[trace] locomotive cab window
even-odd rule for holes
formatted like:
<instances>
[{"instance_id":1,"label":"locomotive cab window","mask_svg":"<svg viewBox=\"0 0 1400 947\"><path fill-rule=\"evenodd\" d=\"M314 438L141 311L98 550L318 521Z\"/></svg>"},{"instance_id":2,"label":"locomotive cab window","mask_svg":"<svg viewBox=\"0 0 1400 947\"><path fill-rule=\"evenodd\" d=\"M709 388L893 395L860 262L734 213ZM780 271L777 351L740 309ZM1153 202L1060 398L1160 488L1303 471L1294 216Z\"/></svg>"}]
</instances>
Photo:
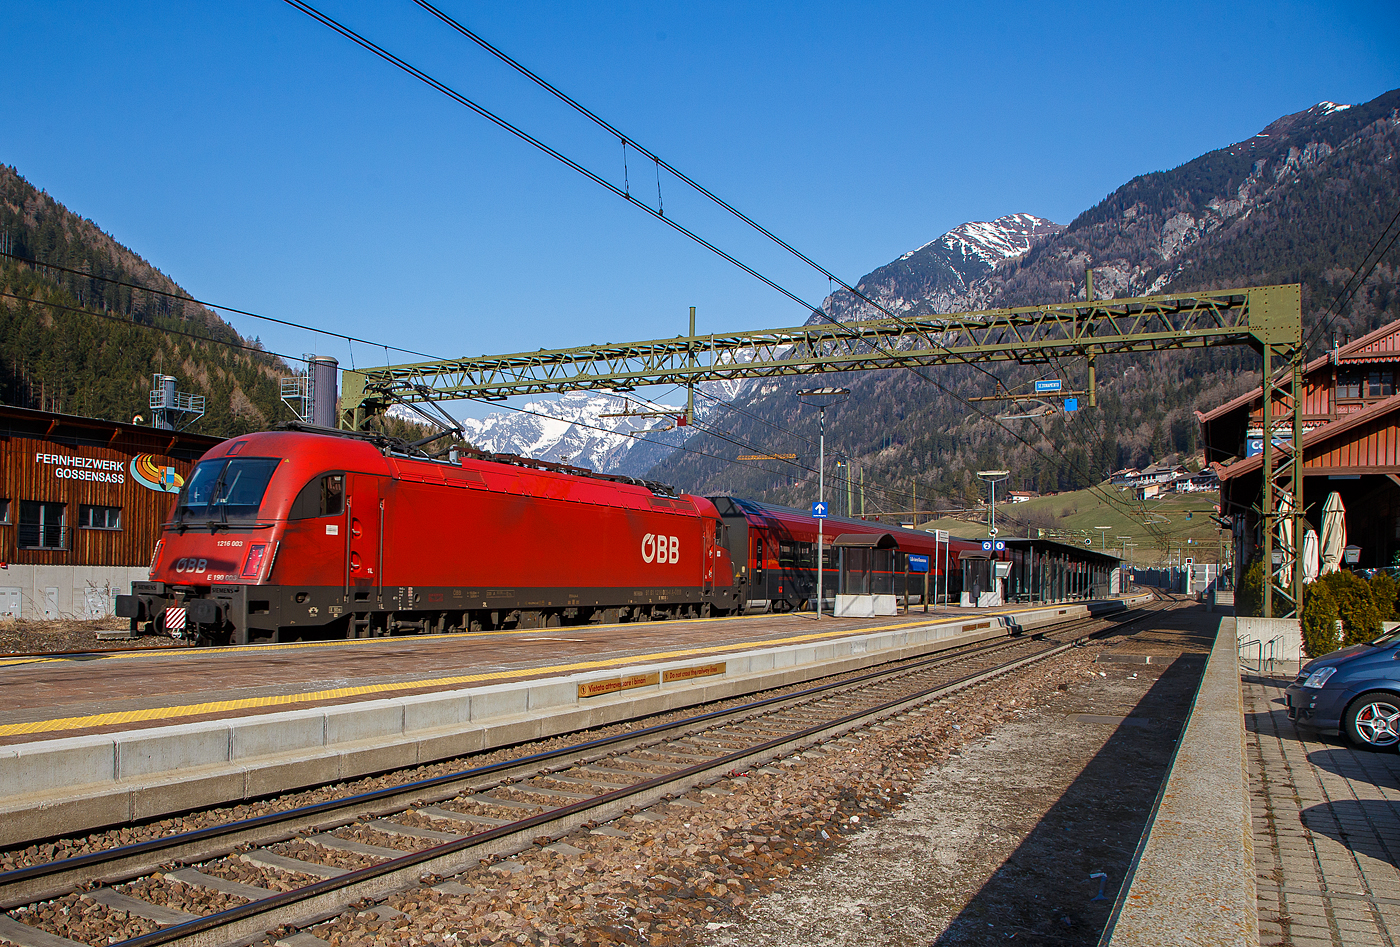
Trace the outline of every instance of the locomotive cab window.
<instances>
[{"instance_id":1,"label":"locomotive cab window","mask_svg":"<svg viewBox=\"0 0 1400 947\"><path fill-rule=\"evenodd\" d=\"M281 461L275 458L238 457L233 459L223 458L201 462L196 467L182 491L176 510L175 522L223 522L255 520L270 479Z\"/></svg>"},{"instance_id":2,"label":"locomotive cab window","mask_svg":"<svg viewBox=\"0 0 1400 947\"><path fill-rule=\"evenodd\" d=\"M294 519L302 519L338 515L344 511L344 487L345 475L341 473L332 473L318 476L309 481L298 494L293 503L289 518Z\"/></svg>"}]
</instances>

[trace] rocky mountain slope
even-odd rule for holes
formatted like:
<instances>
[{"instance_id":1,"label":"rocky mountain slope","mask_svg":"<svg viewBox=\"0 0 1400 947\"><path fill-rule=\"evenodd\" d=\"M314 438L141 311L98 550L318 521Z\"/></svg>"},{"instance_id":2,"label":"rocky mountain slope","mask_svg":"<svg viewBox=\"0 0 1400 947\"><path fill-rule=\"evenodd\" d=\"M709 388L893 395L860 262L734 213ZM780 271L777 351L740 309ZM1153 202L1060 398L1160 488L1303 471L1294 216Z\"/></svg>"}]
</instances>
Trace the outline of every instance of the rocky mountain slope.
<instances>
[{"instance_id":1,"label":"rocky mountain slope","mask_svg":"<svg viewBox=\"0 0 1400 947\"><path fill-rule=\"evenodd\" d=\"M1340 315L1329 309L1400 205L1400 90L1357 106L1324 103L1276 121L1250 139L1221 148L1169 171L1141 174L1061 229L1046 222L1027 227L1025 250L978 274L975 259L948 260L952 234L868 274L860 285L895 312L957 311L1083 297L1085 268L1094 268L1096 297L1294 282L1303 284L1305 319L1316 352L1336 334L1346 339L1400 317L1396 260L1388 257ZM1196 448L1195 408L1208 408L1256 383L1258 358L1246 350L1223 349L1100 361L1100 408L1028 419L996 420L997 403L967 404L966 397L992 393L996 378L1013 387L1039 377L1062 377L1072 387L1083 387L1084 365L950 367L824 378L853 390L847 403L827 412L827 451L845 454L850 465L828 470L828 489L843 491L846 470L864 474L868 512L910 510L917 495L924 510L933 496L950 506L972 504L985 492L974 471L989 467L1011 469L1009 488L1046 492L1084 487L1113 469ZM815 413L797 404L796 385L773 382L740 395L730 416L712 418L711 427L654 469L650 475L696 491L740 494L799 504L815 496ZM799 455L790 463L733 463L740 444ZM843 318L869 318L870 311L838 293L827 301L828 313ZM926 249L927 267L910 265ZM972 263L971 275L954 265Z\"/></svg>"}]
</instances>

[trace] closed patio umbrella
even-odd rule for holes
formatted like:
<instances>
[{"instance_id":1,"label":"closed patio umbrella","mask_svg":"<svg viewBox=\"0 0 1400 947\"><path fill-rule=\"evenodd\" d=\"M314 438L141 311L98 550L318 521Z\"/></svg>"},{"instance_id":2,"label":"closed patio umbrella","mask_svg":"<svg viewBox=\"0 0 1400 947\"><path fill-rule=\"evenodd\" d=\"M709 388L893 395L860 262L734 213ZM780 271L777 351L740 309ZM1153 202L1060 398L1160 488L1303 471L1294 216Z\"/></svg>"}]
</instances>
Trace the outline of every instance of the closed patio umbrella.
<instances>
[{"instance_id":1,"label":"closed patio umbrella","mask_svg":"<svg viewBox=\"0 0 1400 947\"><path fill-rule=\"evenodd\" d=\"M1304 580L1305 584L1315 581L1318 577L1320 568L1319 555L1319 538L1317 532L1311 529L1307 529L1304 534L1304 538L1302 546L1302 564L1304 572Z\"/></svg>"},{"instance_id":2,"label":"closed patio umbrella","mask_svg":"<svg viewBox=\"0 0 1400 947\"><path fill-rule=\"evenodd\" d=\"M1344 547L1347 545L1347 533L1345 521L1345 509L1338 493L1333 492L1328 495L1323 507L1321 542L1321 556L1322 562L1320 574L1324 575L1340 570Z\"/></svg>"}]
</instances>

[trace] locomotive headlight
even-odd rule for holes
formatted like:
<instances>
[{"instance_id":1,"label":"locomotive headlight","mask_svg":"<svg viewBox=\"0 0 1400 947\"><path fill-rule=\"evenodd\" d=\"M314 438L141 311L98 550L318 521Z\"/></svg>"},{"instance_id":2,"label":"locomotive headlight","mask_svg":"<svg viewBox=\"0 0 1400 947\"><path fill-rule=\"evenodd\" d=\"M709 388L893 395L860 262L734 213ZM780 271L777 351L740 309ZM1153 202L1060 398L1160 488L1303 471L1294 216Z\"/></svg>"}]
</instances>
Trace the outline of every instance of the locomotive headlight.
<instances>
[{"instance_id":1,"label":"locomotive headlight","mask_svg":"<svg viewBox=\"0 0 1400 947\"><path fill-rule=\"evenodd\" d=\"M154 548L148 572L152 576L154 575L160 556L163 545L163 540L158 540Z\"/></svg>"},{"instance_id":2,"label":"locomotive headlight","mask_svg":"<svg viewBox=\"0 0 1400 947\"><path fill-rule=\"evenodd\" d=\"M241 578L257 580L266 554L267 544L251 544L240 575Z\"/></svg>"}]
</instances>

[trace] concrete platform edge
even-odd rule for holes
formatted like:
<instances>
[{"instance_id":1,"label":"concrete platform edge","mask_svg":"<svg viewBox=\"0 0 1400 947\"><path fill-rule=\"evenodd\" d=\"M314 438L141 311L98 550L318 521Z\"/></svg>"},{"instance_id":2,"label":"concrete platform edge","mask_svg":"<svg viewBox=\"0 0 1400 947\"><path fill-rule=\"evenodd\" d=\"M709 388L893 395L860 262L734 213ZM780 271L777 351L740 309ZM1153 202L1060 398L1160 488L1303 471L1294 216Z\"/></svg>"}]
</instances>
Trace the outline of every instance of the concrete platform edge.
<instances>
[{"instance_id":1,"label":"concrete platform edge","mask_svg":"<svg viewBox=\"0 0 1400 947\"><path fill-rule=\"evenodd\" d=\"M1260 942L1243 709L1234 618L1223 618L1178 750L1152 819L1101 944L1116 947L1210 947L1229 945L1257 947Z\"/></svg>"},{"instance_id":2,"label":"concrete platform edge","mask_svg":"<svg viewBox=\"0 0 1400 947\"><path fill-rule=\"evenodd\" d=\"M696 664L696 659L656 663L443 692L104 734L64 738L0 747L0 846L15 846L49 837L362 777L400 767L421 764L805 681L1089 615L1109 614L1131 607L1136 600L1056 605L1008 615L972 616L827 641L725 654L700 659L727 663L725 675L640 688L614 695L579 699L578 684Z\"/></svg>"}]
</instances>

